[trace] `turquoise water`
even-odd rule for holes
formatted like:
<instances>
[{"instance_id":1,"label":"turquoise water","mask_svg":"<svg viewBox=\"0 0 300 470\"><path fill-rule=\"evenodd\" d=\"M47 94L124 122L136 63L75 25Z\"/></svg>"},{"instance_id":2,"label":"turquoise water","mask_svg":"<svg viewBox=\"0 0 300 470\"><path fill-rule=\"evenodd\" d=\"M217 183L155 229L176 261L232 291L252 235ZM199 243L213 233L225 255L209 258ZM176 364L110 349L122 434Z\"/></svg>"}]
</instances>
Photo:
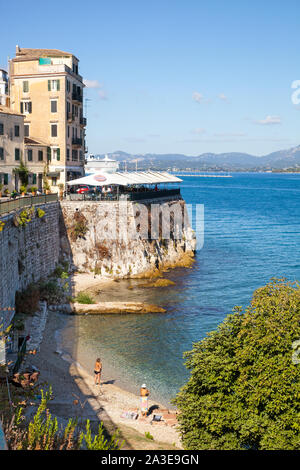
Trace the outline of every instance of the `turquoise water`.
<instances>
[{"instance_id":1,"label":"turquoise water","mask_svg":"<svg viewBox=\"0 0 300 470\"><path fill-rule=\"evenodd\" d=\"M140 289L137 282L127 281L116 283L109 293L100 293L98 298L143 300L165 306L167 314L143 315L115 315L69 318L63 336L65 348L79 357L86 367L92 370L95 357L100 355L104 362L105 378L136 392L141 383L146 382L154 398L167 404L189 376L183 364L183 352L192 349L192 343L200 340L220 323L235 305L247 305L251 298L252 292L273 277L285 277L291 280L300 279L300 260L298 247L300 228L300 175L286 174L233 174L232 178L207 178L183 177L182 194L188 204L205 204L205 238L203 248L198 251L193 269L176 269L167 276L176 282L176 286L162 289ZM128 289L129 284L136 287L132 290Z\"/></svg>"}]
</instances>

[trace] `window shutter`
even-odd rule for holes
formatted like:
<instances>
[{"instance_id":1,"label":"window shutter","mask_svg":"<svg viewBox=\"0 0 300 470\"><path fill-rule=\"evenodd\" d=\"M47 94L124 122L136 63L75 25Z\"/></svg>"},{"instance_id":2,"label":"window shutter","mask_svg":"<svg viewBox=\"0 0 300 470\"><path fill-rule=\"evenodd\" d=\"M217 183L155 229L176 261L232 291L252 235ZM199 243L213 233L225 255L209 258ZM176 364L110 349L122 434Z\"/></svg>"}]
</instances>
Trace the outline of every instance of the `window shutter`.
<instances>
[{"instance_id":1,"label":"window shutter","mask_svg":"<svg viewBox=\"0 0 300 470\"><path fill-rule=\"evenodd\" d=\"M52 81L48 80L48 91L51 91L51 82Z\"/></svg>"},{"instance_id":2,"label":"window shutter","mask_svg":"<svg viewBox=\"0 0 300 470\"><path fill-rule=\"evenodd\" d=\"M58 148L57 151L57 160L60 161L60 148Z\"/></svg>"},{"instance_id":3,"label":"window shutter","mask_svg":"<svg viewBox=\"0 0 300 470\"><path fill-rule=\"evenodd\" d=\"M20 104L20 110L21 114L23 114L23 110L24 106L22 101Z\"/></svg>"},{"instance_id":4,"label":"window shutter","mask_svg":"<svg viewBox=\"0 0 300 470\"><path fill-rule=\"evenodd\" d=\"M29 114L30 113L32 113L32 102L29 102L28 107Z\"/></svg>"},{"instance_id":5,"label":"window shutter","mask_svg":"<svg viewBox=\"0 0 300 470\"><path fill-rule=\"evenodd\" d=\"M32 183L35 184L36 184L37 178L36 179L36 174L33 174L33 179Z\"/></svg>"},{"instance_id":6,"label":"window shutter","mask_svg":"<svg viewBox=\"0 0 300 470\"><path fill-rule=\"evenodd\" d=\"M49 147L47 147L47 158L48 162L51 161L51 148Z\"/></svg>"},{"instance_id":7,"label":"window shutter","mask_svg":"<svg viewBox=\"0 0 300 470\"><path fill-rule=\"evenodd\" d=\"M61 90L60 89L60 80L57 80L57 91Z\"/></svg>"},{"instance_id":8,"label":"window shutter","mask_svg":"<svg viewBox=\"0 0 300 470\"><path fill-rule=\"evenodd\" d=\"M7 185L8 183L8 174L5 173L4 176L4 184Z\"/></svg>"}]
</instances>

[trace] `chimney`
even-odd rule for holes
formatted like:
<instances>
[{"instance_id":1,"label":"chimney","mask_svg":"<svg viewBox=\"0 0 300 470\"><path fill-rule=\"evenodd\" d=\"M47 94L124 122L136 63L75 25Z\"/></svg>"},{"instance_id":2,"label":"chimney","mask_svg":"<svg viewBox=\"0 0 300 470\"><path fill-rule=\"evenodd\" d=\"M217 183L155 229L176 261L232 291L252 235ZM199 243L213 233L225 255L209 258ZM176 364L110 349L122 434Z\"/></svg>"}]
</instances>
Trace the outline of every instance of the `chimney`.
<instances>
[{"instance_id":1,"label":"chimney","mask_svg":"<svg viewBox=\"0 0 300 470\"><path fill-rule=\"evenodd\" d=\"M20 48L17 44L16 46L16 54L17 54L20 52Z\"/></svg>"}]
</instances>

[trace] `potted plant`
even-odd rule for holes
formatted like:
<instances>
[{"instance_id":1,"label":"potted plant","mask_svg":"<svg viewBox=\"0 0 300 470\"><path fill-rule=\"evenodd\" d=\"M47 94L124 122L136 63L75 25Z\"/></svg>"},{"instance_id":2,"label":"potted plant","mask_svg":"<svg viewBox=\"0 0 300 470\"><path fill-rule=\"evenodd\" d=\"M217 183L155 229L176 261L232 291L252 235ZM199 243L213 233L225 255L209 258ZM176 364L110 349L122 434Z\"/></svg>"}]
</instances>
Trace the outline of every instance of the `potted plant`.
<instances>
[{"instance_id":1,"label":"potted plant","mask_svg":"<svg viewBox=\"0 0 300 470\"><path fill-rule=\"evenodd\" d=\"M20 188L21 193L22 197L24 197L27 189L27 186L26 185L22 185Z\"/></svg>"},{"instance_id":2,"label":"potted plant","mask_svg":"<svg viewBox=\"0 0 300 470\"><path fill-rule=\"evenodd\" d=\"M4 194L8 197L8 196L10 193L10 192L8 188L7 188L4 190Z\"/></svg>"},{"instance_id":3,"label":"potted plant","mask_svg":"<svg viewBox=\"0 0 300 470\"><path fill-rule=\"evenodd\" d=\"M32 187L30 188L33 196L36 196L37 191L37 187Z\"/></svg>"}]
</instances>

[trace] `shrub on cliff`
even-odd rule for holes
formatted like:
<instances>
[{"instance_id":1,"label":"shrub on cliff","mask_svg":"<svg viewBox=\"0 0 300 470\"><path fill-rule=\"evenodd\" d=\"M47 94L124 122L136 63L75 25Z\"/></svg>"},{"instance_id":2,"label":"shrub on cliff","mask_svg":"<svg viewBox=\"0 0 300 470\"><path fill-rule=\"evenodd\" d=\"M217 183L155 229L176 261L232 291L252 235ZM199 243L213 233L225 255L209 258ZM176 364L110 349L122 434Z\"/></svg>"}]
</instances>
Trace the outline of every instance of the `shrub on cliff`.
<instances>
[{"instance_id":1,"label":"shrub on cliff","mask_svg":"<svg viewBox=\"0 0 300 470\"><path fill-rule=\"evenodd\" d=\"M39 308L40 292L38 286L32 284L28 286L25 290L21 292L17 291L15 297L15 303L16 313L34 314Z\"/></svg>"},{"instance_id":2,"label":"shrub on cliff","mask_svg":"<svg viewBox=\"0 0 300 470\"><path fill-rule=\"evenodd\" d=\"M300 337L300 289L298 284L293 284L279 280L273 280L268 284L255 292L250 306L243 312L241 308L236 307L233 314L229 315L219 327L200 342L195 344L192 351L186 353L186 366L192 372L189 381L180 391L175 400L180 412L179 423L185 449L300 449L300 366L295 359L297 355L293 349Z\"/></svg>"},{"instance_id":3,"label":"shrub on cliff","mask_svg":"<svg viewBox=\"0 0 300 470\"><path fill-rule=\"evenodd\" d=\"M10 450L77 450L81 449L92 450L117 450L121 448L123 444L117 438L117 433L114 433L110 438L106 438L104 432L103 425L100 424L96 435L92 434L89 420L86 421L84 429L78 429L78 424L76 419L70 418L66 426L59 427L57 418L52 416L48 408L48 403L52 396L52 389L46 392L41 389L41 402L35 414L29 423L26 423L22 408L18 408L10 421L6 419L4 423L4 433Z\"/></svg>"}]
</instances>

